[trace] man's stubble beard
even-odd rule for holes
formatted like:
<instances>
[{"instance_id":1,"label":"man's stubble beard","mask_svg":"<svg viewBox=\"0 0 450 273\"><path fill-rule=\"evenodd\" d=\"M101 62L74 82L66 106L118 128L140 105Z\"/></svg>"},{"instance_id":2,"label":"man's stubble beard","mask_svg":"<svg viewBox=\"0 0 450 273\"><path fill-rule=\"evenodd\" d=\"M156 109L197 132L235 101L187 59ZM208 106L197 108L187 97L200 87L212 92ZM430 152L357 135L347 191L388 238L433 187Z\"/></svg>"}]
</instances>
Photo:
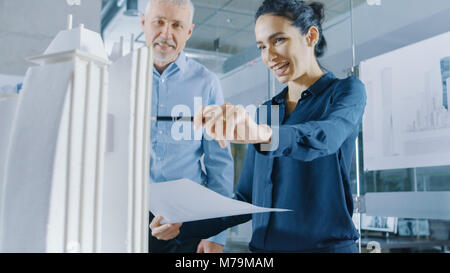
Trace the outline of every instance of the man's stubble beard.
<instances>
[{"instance_id":1,"label":"man's stubble beard","mask_svg":"<svg viewBox=\"0 0 450 273\"><path fill-rule=\"evenodd\" d=\"M173 40L171 40L158 38L153 42L154 52L154 59L155 63L160 63L158 64L166 65L174 61L178 55L176 51L177 45ZM173 48L174 51L172 55L171 53L165 54L160 54L156 49L157 44Z\"/></svg>"},{"instance_id":2,"label":"man's stubble beard","mask_svg":"<svg viewBox=\"0 0 450 273\"><path fill-rule=\"evenodd\" d=\"M167 64L174 61L175 57L176 56L172 55L164 57L159 54L155 52L154 55L154 59L155 63L160 64Z\"/></svg>"}]
</instances>

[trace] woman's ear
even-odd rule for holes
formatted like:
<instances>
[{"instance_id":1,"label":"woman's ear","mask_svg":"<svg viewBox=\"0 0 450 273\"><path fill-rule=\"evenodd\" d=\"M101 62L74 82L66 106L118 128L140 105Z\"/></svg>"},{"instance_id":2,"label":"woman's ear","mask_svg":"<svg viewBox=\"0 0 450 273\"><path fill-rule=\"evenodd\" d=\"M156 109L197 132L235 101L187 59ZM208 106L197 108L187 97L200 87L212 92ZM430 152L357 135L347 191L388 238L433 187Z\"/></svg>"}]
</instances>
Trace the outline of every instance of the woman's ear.
<instances>
[{"instance_id":1,"label":"woman's ear","mask_svg":"<svg viewBox=\"0 0 450 273\"><path fill-rule=\"evenodd\" d=\"M319 37L319 31L317 27L315 26L311 26L308 31L307 35L306 36L308 44L308 46L313 47L318 43Z\"/></svg>"}]
</instances>

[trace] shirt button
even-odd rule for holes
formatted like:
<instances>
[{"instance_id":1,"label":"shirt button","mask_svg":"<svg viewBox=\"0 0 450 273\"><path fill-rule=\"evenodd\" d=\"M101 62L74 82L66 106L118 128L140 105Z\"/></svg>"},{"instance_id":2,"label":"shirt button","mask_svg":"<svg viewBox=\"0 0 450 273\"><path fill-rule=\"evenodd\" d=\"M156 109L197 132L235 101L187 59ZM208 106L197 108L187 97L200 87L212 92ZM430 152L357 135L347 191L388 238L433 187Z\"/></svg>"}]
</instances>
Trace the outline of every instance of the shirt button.
<instances>
[{"instance_id":1,"label":"shirt button","mask_svg":"<svg viewBox=\"0 0 450 273\"><path fill-rule=\"evenodd\" d=\"M162 83L165 83L165 79L163 78L161 79Z\"/></svg>"},{"instance_id":2,"label":"shirt button","mask_svg":"<svg viewBox=\"0 0 450 273\"><path fill-rule=\"evenodd\" d=\"M158 133L161 134L164 132L161 130L159 130Z\"/></svg>"},{"instance_id":3,"label":"shirt button","mask_svg":"<svg viewBox=\"0 0 450 273\"><path fill-rule=\"evenodd\" d=\"M159 161L161 161L161 158L159 157L156 159Z\"/></svg>"}]
</instances>

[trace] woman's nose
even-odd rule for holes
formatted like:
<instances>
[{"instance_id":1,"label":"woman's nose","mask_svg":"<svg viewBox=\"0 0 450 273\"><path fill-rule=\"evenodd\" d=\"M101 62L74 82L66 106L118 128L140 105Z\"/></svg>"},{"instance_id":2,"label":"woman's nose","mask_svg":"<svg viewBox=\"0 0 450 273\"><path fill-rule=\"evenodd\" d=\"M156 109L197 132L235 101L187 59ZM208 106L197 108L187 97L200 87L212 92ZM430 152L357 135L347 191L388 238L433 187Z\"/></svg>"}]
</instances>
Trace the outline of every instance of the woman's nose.
<instances>
[{"instance_id":1,"label":"woman's nose","mask_svg":"<svg viewBox=\"0 0 450 273\"><path fill-rule=\"evenodd\" d=\"M269 47L267 53L268 51L268 60L271 61L272 61L278 57L278 54L274 51L273 47Z\"/></svg>"}]
</instances>

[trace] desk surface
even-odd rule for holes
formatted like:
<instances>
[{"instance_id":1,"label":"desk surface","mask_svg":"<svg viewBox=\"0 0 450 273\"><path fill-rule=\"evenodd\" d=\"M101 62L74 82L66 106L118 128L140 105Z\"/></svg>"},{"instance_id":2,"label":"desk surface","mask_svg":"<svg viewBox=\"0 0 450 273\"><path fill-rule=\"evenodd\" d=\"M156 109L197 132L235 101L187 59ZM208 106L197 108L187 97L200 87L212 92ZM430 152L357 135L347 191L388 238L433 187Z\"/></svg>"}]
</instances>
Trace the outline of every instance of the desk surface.
<instances>
[{"instance_id":1,"label":"desk surface","mask_svg":"<svg viewBox=\"0 0 450 273\"><path fill-rule=\"evenodd\" d=\"M421 247L450 246L450 240L440 240L423 238L407 237L391 237L387 238L381 237L363 237L361 240L361 247L366 248L368 243L374 241L380 243L381 249L397 249L416 248ZM249 252L248 247L248 242L236 242L228 241L223 252Z\"/></svg>"},{"instance_id":2,"label":"desk surface","mask_svg":"<svg viewBox=\"0 0 450 273\"><path fill-rule=\"evenodd\" d=\"M363 237L361 240L361 246L366 247L369 242L374 241L380 243L382 249L407 248L425 247L442 246L450 246L450 240L440 240L423 238L407 237L390 237L386 238L380 237Z\"/></svg>"}]
</instances>

